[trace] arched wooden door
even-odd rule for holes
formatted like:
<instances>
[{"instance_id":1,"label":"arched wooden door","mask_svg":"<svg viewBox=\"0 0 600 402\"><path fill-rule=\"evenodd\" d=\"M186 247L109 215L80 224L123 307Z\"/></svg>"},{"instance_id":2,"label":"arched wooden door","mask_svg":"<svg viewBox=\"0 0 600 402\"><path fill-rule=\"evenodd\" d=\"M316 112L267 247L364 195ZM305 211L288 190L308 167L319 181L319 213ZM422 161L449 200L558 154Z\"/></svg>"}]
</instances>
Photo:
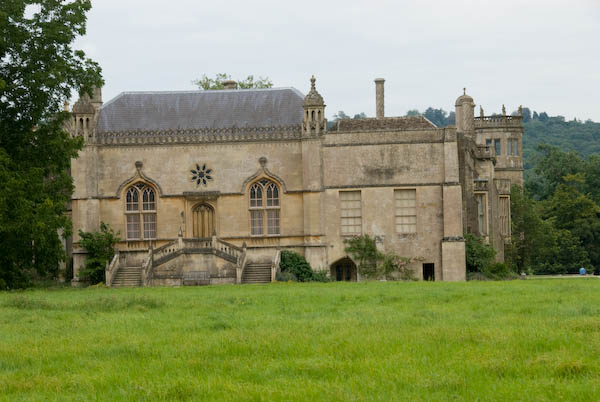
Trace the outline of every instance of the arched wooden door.
<instances>
[{"instance_id":1,"label":"arched wooden door","mask_svg":"<svg viewBox=\"0 0 600 402\"><path fill-rule=\"evenodd\" d=\"M332 280L339 281L348 281L357 282L357 267L351 259L346 257L338 261L331 266L330 273Z\"/></svg>"},{"instance_id":2,"label":"arched wooden door","mask_svg":"<svg viewBox=\"0 0 600 402\"><path fill-rule=\"evenodd\" d=\"M204 238L211 237L215 229L215 215L214 208L208 204L200 204L193 209L193 236L196 238Z\"/></svg>"}]
</instances>

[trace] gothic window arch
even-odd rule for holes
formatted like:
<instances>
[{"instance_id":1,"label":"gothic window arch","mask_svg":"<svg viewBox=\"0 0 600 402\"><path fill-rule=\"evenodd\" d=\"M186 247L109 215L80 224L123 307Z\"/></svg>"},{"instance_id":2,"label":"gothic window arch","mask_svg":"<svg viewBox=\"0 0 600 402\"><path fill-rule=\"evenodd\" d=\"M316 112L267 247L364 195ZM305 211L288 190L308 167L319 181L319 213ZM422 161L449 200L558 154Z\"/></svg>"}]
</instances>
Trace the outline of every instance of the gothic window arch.
<instances>
[{"instance_id":1,"label":"gothic window arch","mask_svg":"<svg viewBox=\"0 0 600 402\"><path fill-rule=\"evenodd\" d=\"M249 189L249 195L250 227L252 236L275 235L280 235L280 190L277 184L270 180L266 179L262 179L252 184Z\"/></svg>"},{"instance_id":2,"label":"gothic window arch","mask_svg":"<svg viewBox=\"0 0 600 402\"><path fill-rule=\"evenodd\" d=\"M156 201L157 203L156 190L144 182L139 182L127 188L125 195L126 234L127 240L145 240L156 239L157 215Z\"/></svg>"}]
</instances>

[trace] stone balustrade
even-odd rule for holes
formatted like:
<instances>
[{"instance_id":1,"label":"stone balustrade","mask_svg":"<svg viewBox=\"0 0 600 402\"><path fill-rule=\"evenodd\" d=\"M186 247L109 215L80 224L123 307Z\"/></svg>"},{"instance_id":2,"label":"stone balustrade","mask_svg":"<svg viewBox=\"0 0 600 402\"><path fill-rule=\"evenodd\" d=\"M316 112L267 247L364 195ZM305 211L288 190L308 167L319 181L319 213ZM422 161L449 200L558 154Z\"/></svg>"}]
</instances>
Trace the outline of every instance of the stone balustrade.
<instances>
[{"instance_id":1,"label":"stone balustrade","mask_svg":"<svg viewBox=\"0 0 600 402\"><path fill-rule=\"evenodd\" d=\"M522 127L522 116L512 116L507 115L503 116L493 116L475 117L474 122L475 128L480 128L503 127Z\"/></svg>"}]
</instances>

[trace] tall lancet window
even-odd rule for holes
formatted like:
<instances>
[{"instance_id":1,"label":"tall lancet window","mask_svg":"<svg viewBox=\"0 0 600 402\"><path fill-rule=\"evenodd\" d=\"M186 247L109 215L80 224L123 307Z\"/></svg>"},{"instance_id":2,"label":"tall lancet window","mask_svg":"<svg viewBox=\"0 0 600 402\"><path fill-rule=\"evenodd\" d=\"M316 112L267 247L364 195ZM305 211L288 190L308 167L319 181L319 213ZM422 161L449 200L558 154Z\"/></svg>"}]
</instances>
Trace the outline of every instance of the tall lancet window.
<instances>
[{"instance_id":1,"label":"tall lancet window","mask_svg":"<svg viewBox=\"0 0 600 402\"><path fill-rule=\"evenodd\" d=\"M148 240L156 238L156 225L157 221L156 204L156 194L154 189L144 183L138 183L128 188L126 195L126 224L127 240Z\"/></svg>"},{"instance_id":2,"label":"tall lancet window","mask_svg":"<svg viewBox=\"0 0 600 402\"><path fill-rule=\"evenodd\" d=\"M273 182L267 179L263 179L253 184L250 188L250 204L249 208L250 212L250 221L251 235L255 236L266 235L280 235L280 206L279 187Z\"/></svg>"}]
</instances>

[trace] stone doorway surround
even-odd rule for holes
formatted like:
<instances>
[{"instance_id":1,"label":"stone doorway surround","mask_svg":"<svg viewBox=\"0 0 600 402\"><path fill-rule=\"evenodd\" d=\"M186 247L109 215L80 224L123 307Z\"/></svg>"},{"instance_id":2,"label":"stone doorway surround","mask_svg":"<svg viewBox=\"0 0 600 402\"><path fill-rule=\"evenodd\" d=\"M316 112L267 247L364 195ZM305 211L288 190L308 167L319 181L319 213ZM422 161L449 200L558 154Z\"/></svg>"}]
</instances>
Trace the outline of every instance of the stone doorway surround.
<instances>
[{"instance_id":1,"label":"stone doorway surround","mask_svg":"<svg viewBox=\"0 0 600 402\"><path fill-rule=\"evenodd\" d=\"M194 238L206 238L211 237L214 233L216 236L216 216L214 207L207 203L203 202L194 207L192 211L192 232Z\"/></svg>"},{"instance_id":2,"label":"stone doorway surround","mask_svg":"<svg viewBox=\"0 0 600 402\"><path fill-rule=\"evenodd\" d=\"M348 257L344 257L331 265L330 272L330 276L332 280L339 281L347 281L356 282L358 279L357 268L354 262Z\"/></svg>"},{"instance_id":3,"label":"stone doorway surround","mask_svg":"<svg viewBox=\"0 0 600 402\"><path fill-rule=\"evenodd\" d=\"M209 238L219 233L219 225L218 212L219 208L218 203L220 192L216 191L198 191L196 192L184 192L183 195L185 202L184 208L181 212L181 220L182 230L184 238Z\"/></svg>"}]
</instances>

